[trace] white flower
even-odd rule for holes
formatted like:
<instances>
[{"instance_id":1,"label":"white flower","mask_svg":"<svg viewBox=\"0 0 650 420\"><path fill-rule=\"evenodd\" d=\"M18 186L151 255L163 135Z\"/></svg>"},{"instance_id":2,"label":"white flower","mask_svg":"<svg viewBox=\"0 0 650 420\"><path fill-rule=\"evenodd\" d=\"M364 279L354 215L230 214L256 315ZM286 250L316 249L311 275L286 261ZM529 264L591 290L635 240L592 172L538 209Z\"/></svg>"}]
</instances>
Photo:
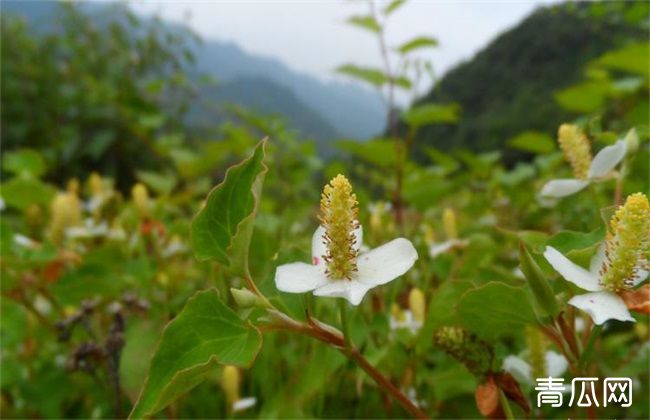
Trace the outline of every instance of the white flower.
<instances>
[{"instance_id":1,"label":"white flower","mask_svg":"<svg viewBox=\"0 0 650 420\"><path fill-rule=\"evenodd\" d=\"M575 296L569 300L569 304L588 313L595 324L600 325L611 319L623 321L635 321L621 297L615 293L605 289L602 282L601 268L605 259L605 246L602 245L591 260L589 271L577 265L563 255L553 247L547 246L544 255L553 268L567 280L589 293ZM632 288L647 278L648 272L638 267L630 283Z\"/></svg>"},{"instance_id":2,"label":"white flower","mask_svg":"<svg viewBox=\"0 0 650 420\"><path fill-rule=\"evenodd\" d=\"M312 238L312 264L298 262L281 265L276 269L275 282L278 289L284 292L293 293L303 293L311 291L317 296L346 298L352 305L358 305L369 290L377 286L385 284L406 273L413 265L418 258L418 254L411 242L404 238L397 238L381 246L358 255L356 261L357 271L352 279L331 279L326 273L326 263L324 257L328 251L323 239L325 228L320 226L315 232ZM354 232L356 240L352 246L358 251L362 246L362 229L360 225Z\"/></svg>"},{"instance_id":3,"label":"white flower","mask_svg":"<svg viewBox=\"0 0 650 420\"><path fill-rule=\"evenodd\" d=\"M432 243L429 248L429 252L430 256L434 259L440 255L448 252L454 249L463 248L468 245L469 241L453 238L441 243Z\"/></svg>"},{"instance_id":4,"label":"white flower","mask_svg":"<svg viewBox=\"0 0 650 420\"><path fill-rule=\"evenodd\" d=\"M408 309L402 310L398 309L399 313L395 314L391 313L389 320L389 326L391 330L404 329L408 329L411 333L415 334L422 326L422 322L415 319L412 311Z\"/></svg>"},{"instance_id":5,"label":"white flower","mask_svg":"<svg viewBox=\"0 0 650 420\"><path fill-rule=\"evenodd\" d=\"M604 180L626 155L627 151L626 140L620 139L615 144L603 148L594 158L591 162L585 179L568 178L552 180L545 184L541 191L541 196L559 198L571 195L580 191L590 184Z\"/></svg>"},{"instance_id":6,"label":"white flower","mask_svg":"<svg viewBox=\"0 0 650 420\"><path fill-rule=\"evenodd\" d=\"M234 412L238 412L243 411L256 405L257 401L258 400L254 397L245 397L247 398L242 398L234 402L232 406L232 411Z\"/></svg>"},{"instance_id":7,"label":"white flower","mask_svg":"<svg viewBox=\"0 0 650 420\"><path fill-rule=\"evenodd\" d=\"M529 363L528 363L518 356L510 355L505 358L503 362L503 369L515 376L516 378L525 383L530 384L535 384L535 378L532 377L532 368ZM548 377L561 377L568 367L568 362L564 356L554 351L547 351L545 354L545 375Z\"/></svg>"}]
</instances>

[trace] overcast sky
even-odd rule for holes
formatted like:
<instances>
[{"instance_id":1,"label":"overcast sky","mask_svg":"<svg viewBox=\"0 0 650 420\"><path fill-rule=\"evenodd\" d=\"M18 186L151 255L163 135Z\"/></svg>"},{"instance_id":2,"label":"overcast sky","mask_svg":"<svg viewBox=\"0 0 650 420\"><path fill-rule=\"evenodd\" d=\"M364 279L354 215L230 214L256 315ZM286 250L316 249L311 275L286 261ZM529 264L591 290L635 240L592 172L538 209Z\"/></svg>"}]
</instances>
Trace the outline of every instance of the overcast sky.
<instances>
[{"instance_id":1,"label":"overcast sky","mask_svg":"<svg viewBox=\"0 0 650 420\"><path fill-rule=\"evenodd\" d=\"M344 23L348 16L368 13L367 2L343 0L252 0L236 1L214 0L172 1L149 1L132 3L136 12L157 13L165 19L185 22L203 37L234 42L247 52L276 58L295 70L326 80L339 77L332 71L338 66L348 62L364 65L379 65L380 59L377 43L371 35ZM411 0L394 14L388 25L386 34L390 44L395 45L416 35L433 36L439 40L441 46L427 52L434 63L436 71L440 74L461 61L468 59L503 31L515 25L540 5L552 3L552 0L507 1Z\"/></svg>"}]
</instances>

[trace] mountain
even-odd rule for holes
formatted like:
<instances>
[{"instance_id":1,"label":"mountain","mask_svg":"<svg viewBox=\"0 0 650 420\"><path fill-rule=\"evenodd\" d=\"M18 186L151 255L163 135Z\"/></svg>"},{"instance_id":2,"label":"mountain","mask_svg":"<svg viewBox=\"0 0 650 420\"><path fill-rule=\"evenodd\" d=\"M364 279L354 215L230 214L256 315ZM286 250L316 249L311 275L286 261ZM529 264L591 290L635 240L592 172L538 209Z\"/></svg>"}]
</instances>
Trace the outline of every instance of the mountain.
<instances>
[{"instance_id":1,"label":"mountain","mask_svg":"<svg viewBox=\"0 0 650 420\"><path fill-rule=\"evenodd\" d=\"M297 97L292 90L279 84L272 82L268 79L259 77L236 77L225 82L220 82L213 86L209 86L201 90L197 107L193 107L191 111L191 124L196 126L215 125L223 115L223 105L230 104L240 105L251 110L275 116L283 116L291 127L299 131L304 137L316 139L321 152L326 153L330 151L326 145L329 140L340 138L341 134L317 112L313 110Z\"/></svg>"},{"instance_id":2,"label":"mountain","mask_svg":"<svg viewBox=\"0 0 650 420\"><path fill-rule=\"evenodd\" d=\"M282 114L287 120L291 127L300 130L303 135L322 141L342 137L357 139L365 139L381 132L385 125L385 112L378 96L365 88L352 83L334 82L323 82L315 78L293 71L278 60L246 53L234 44L212 40L206 40L190 44L196 59L196 67L192 72L197 78L201 74L212 76L219 82L217 89L207 89L216 102L223 102L223 98L229 98L242 105L250 106L259 112L273 115ZM55 26L53 17L57 14L58 3L54 1L24 1L4 0L1 4L3 13L7 12L25 17L34 29L45 33ZM94 19L102 19L102 14L111 3L79 3L79 7ZM254 93L260 86L265 97L257 97ZM202 100L210 100L202 91ZM278 96L272 99L267 96L271 93ZM219 89L225 89L220 94Z\"/></svg>"},{"instance_id":3,"label":"mountain","mask_svg":"<svg viewBox=\"0 0 650 420\"><path fill-rule=\"evenodd\" d=\"M319 114L340 133L346 138L365 139L381 132L385 125L385 111L378 94L352 83L336 82L324 82L294 71L275 59L248 54L234 44L206 39L196 52L198 71L214 75L218 80L226 82L242 77L251 80L267 79L290 90L297 98Z\"/></svg>"},{"instance_id":4,"label":"mountain","mask_svg":"<svg viewBox=\"0 0 650 420\"><path fill-rule=\"evenodd\" d=\"M500 35L472 59L459 65L445 74L439 82L419 103L440 102L457 102L462 108L461 120L455 125L424 126L414 144L449 149L466 148L478 151L499 149L504 150L509 139L526 130L535 130L554 135L560 123L576 117L555 103L554 92L583 79L587 63L631 37L647 38L647 31L637 31L620 19L596 19L587 12L585 5L571 3L538 9L514 28ZM515 156L509 150L506 155Z\"/></svg>"}]
</instances>

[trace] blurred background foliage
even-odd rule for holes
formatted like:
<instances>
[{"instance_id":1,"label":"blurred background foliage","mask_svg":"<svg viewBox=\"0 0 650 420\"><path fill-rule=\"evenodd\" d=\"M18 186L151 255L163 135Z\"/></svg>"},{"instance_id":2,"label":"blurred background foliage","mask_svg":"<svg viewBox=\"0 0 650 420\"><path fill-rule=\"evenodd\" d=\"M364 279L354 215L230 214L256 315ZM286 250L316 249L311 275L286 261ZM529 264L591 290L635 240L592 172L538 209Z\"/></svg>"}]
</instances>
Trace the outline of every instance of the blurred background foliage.
<instances>
[{"instance_id":1,"label":"blurred background foliage","mask_svg":"<svg viewBox=\"0 0 650 420\"><path fill-rule=\"evenodd\" d=\"M636 128L642 144L630 165L623 192L648 191L648 15L648 2L567 3L544 7L496 39L478 55L438 79L428 63L408 60L396 75L351 62L338 69L388 95L391 88L415 92L416 100L407 109L397 109L387 96L384 110L368 104L362 94L338 104L316 82L296 78L301 93L253 73L224 81L205 71L220 59L204 52L220 48L200 40L189 30L154 19L137 17L121 4L2 2L2 187L2 417L113 417L126 415L137 397L161 330L196 290L215 287L233 308L229 287L241 287L241 279L227 277L217 264L198 263L189 251L189 224L210 188L265 135L270 137L267 178L252 246L253 275L263 291L295 318L304 319L303 297L278 293L272 279L277 264L308 259L321 185L339 172L349 174L359 198L365 241L372 247L401 234L413 240L421 258L405 278L375 292L351 319L352 337L368 358L404 389L416 389L433 417L478 417L472 396L478 380L433 345L432 332L442 325L460 325L492 339L500 356L520 352L526 347L523 326L505 329L498 323L466 321L456 308L465 292L494 280L521 288L525 282L516 274L518 241L523 240L537 254L548 241L560 241L584 260L602 235L601 208L611 207L614 183L592 186L592 192L548 206L536 194L547 179L570 174L554 141L558 125L571 120L582 126L598 149ZM241 396L255 396L259 402L245 416L385 417L405 415L339 354L303 338L265 334L264 348L240 385ZM633 377L647 390L647 323L615 325L602 342L603 371ZM229 408L216 373L161 414L167 417L225 417ZM389 328L391 308L405 309L413 286L425 291L428 309L424 326L417 335ZM427 247L447 237L441 218L446 207L455 211L458 234L469 245L434 259L427 256ZM398 61L413 48L436 48L433 38L417 38L409 45L394 46ZM321 319L336 319L334 302L323 298L314 302L314 311ZM647 417L648 392L641 394L625 417ZM359 18L349 22L372 34L382 22ZM417 92L419 76L435 79L431 92ZM623 413L612 407L603 416L620 417ZM276 79L292 76L274 68ZM548 416L575 415L558 409ZM229 51L249 67L251 62ZM539 259L549 277L553 271Z\"/></svg>"}]
</instances>

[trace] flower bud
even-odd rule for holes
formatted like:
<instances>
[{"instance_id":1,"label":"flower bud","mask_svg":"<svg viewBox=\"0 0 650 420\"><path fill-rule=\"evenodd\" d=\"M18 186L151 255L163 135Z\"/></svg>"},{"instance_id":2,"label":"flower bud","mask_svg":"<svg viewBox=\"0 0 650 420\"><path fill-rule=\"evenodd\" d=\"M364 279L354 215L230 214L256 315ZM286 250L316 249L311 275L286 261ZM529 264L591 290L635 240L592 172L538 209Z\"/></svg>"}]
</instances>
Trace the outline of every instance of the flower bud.
<instances>
[{"instance_id":1,"label":"flower bud","mask_svg":"<svg viewBox=\"0 0 650 420\"><path fill-rule=\"evenodd\" d=\"M533 326L526 326L526 342L528 350L528 358L530 363L532 376L534 378L547 377L546 354L546 350L548 346L548 342L540 330Z\"/></svg>"},{"instance_id":2,"label":"flower bud","mask_svg":"<svg viewBox=\"0 0 650 420\"><path fill-rule=\"evenodd\" d=\"M146 218L149 216L150 210L149 195L146 186L140 183L136 183L132 189L132 196L133 202L141 218Z\"/></svg>"},{"instance_id":3,"label":"flower bud","mask_svg":"<svg viewBox=\"0 0 650 420\"><path fill-rule=\"evenodd\" d=\"M64 193L58 193L54 198L51 204L51 218L49 232L50 238L55 244L59 245L63 239L66 230L71 227L79 225L82 219L81 210L81 203L75 191L74 184L72 184L72 188L69 188L69 191Z\"/></svg>"},{"instance_id":4,"label":"flower bud","mask_svg":"<svg viewBox=\"0 0 650 420\"><path fill-rule=\"evenodd\" d=\"M524 244L520 241L519 248L519 258L522 271L539 306L545 311L547 315L554 316L559 313L559 307L555 296L550 286L542 272Z\"/></svg>"},{"instance_id":5,"label":"flower bud","mask_svg":"<svg viewBox=\"0 0 650 420\"><path fill-rule=\"evenodd\" d=\"M478 378L483 379L489 374L500 370L500 363L495 356L493 347L488 343L478 338L474 335L459 327L450 327L446 326L439 329L434 335L434 343L452 357L458 361L464 364L469 371Z\"/></svg>"},{"instance_id":6,"label":"flower bud","mask_svg":"<svg viewBox=\"0 0 650 420\"><path fill-rule=\"evenodd\" d=\"M635 128L631 128L628 132L625 137L626 147L626 151L628 156L632 155L638 151L639 145L639 139L638 134Z\"/></svg>"},{"instance_id":7,"label":"flower bud","mask_svg":"<svg viewBox=\"0 0 650 420\"><path fill-rule=\"evenodd\" d=\"M223 370L221 381L221 387L225 394L226 398L227 404L230 410L239 398L239 393L240 381L241 381L239 369L235 366L231 365L226 365Z\"/></svg>"},{"instance_id":8,"label":"flower bud","mask_svg":"<svg viewBox=\"0 0 650 420\"><path fill-rule=\"evenodd\" d=\"M242 308L250 308L256 306L259 297L249 290L244 288L240 289L231 288L230 290L233 297L237 305Z\"/></svg>"},{"instance_id":9,"label":"flower bud","mask_svg":"<svg viewBox=\"0 0 650 420\"><path fill-rule=\"evenodd\" d=\"M426 307L425 297L423 292L419 288L415 287L410 290L408 299L409 303L409 308L413 315L413 319L423 324L425 319Z\"/></svg>"},{"instance_id":10,"label":"flower bud","mask_svg":"<svg viewBox=\"0 0 650 420\"><path fill-rule=\"evenodd\" d=\"M443 226L447 239L455 239L458 237L456 225L456 216L453 210L449 208L446 208L443 213Z\"/></svg>"}]
</instances>

